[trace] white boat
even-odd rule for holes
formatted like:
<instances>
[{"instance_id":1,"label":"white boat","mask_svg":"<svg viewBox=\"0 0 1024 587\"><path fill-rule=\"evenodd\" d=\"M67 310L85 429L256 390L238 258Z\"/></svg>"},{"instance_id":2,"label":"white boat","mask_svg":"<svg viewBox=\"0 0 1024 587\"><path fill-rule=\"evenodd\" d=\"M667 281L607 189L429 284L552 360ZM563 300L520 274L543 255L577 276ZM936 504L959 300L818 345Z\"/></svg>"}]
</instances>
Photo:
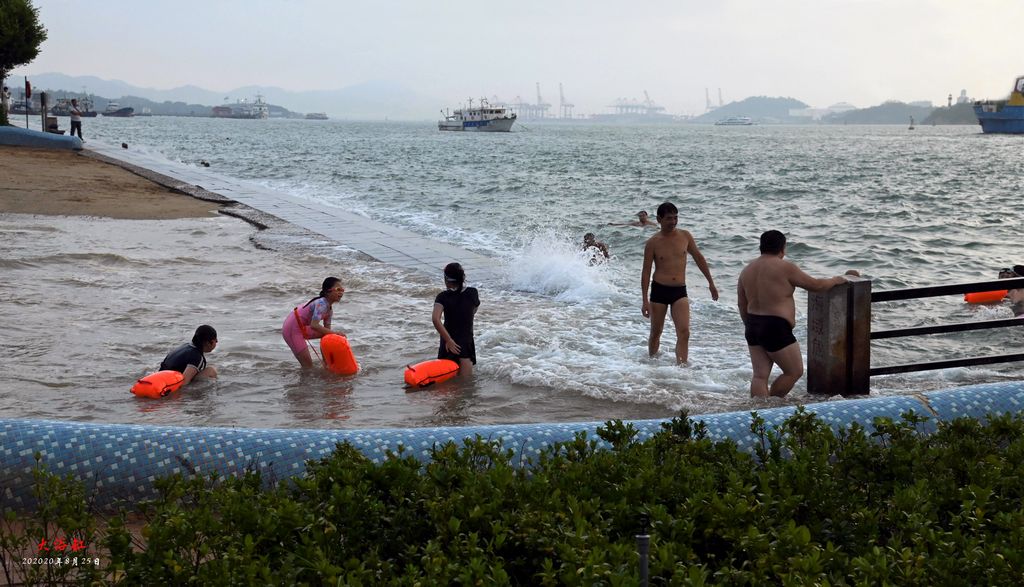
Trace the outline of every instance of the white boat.
<instances>
[{"instance_id":1,"label":"white boat","mask_svg":"<svg viewBox=\"0 0 1024 587\"><path fill-rule=\"evenodd\" d=\"M456 110L450 114L443 111L444 120L438 121L438 129L444 131L470 131L493 132L509 132L517 117L516 113L511 113L505 108L490 105L485 99L481 98L479 107L473 107L473 100L470 98L468 107Z\"/></svg>"},{"instance_id":2,"label":"white boat","mask_svg":"<svg viewBox=\"0 0 1024 587\"><path fill-rule=\"evenodd\" d=\"M716 125L728 126L731 125L753 125L754 123L750 117L740 116L732 116L720 120L714 123Z\"/></svg>"}]
</instances>

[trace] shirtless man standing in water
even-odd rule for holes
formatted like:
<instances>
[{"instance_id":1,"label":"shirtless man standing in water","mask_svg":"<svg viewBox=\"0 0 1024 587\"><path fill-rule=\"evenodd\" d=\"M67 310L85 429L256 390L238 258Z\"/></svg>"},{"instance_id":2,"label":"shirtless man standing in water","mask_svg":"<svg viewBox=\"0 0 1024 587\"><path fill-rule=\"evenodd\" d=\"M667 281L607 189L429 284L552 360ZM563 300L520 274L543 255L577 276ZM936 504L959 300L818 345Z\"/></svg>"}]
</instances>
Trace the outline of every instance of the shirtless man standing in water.
<instances>
[{"instance_id":1,"label":"shirtless man standing in water","mask_svg":"<svg viewBox=\"0 0 1024 587\"><path fill-rule=\"evenodd\" d=\"M803 374L803 362L799 344L792 332L795 322L795 304L793 296L796 287L815 292L823 292L847 281L844 276L820 279L809 276L792 263L784 260L786 239L785 234L771 229L760 236L760 257L752 261L741 271L738 281L738 309L745 326L745 335L753 369L750 391L752 397L785 396ZM783 370L769 388L768 381L774 363ZM860 274L850 269L846 274L856 276Z\"/></svg>"},{"instance_id":2,"label":"shirtless man standing in water","mask_svg":"<svg viewBox=\"0 0 1024 587\"><path fill-rule=\"evenodd\" d=\"M706 261L697 246L691 233L677 228L678 210L672 203L664 202L657 208L657 218L661 229L646 242L641 280L642 298L642 315L651 319L648 348L650 356L655 356L658 352L666 315L670 308L677 335L675 352L677 364L685 364L688 359L688 345L690 330L690 310L685 281L687 254L693 257L694 261L707 280L712 299L717 301L719 296ZM652 263L654 267L653 280L651 273Z\"/></svg>"}]
</instances>

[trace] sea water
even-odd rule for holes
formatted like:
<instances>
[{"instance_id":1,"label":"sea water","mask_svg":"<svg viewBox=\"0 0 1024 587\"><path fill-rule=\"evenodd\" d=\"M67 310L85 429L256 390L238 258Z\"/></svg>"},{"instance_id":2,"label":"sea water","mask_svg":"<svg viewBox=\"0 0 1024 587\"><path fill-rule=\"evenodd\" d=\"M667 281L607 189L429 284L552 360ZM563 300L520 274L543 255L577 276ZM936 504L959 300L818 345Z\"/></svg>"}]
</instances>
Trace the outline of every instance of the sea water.
<instances>
[{"instance_id":1,"label":"sea water","mask_svg":"<svg viewBox=\"0 0 1024 587\"><path fill-rule=\"evenodd\" d=\"M233 218L146 221L0 216L5 280L0 285L0 318L9 325L0 349L6 416L168 424L273 427L366 427L642 418L760 408L823 399L807 395L803 380L785 401L748 398L749 359L736 306L736 277L745 263L756 256L760 232L775 228L788 234L787 257L813 276L826 277L856 268L879 290L991 279L1001 267L1024 262L1020 244L1021 137L982 135L977 127L829 126L624 126L520 124L510 133L439 133L434 123L408 123L150 117L85 121L87 139L119 144L254 182L487 255L495 260L499 277L476 284L482 303L475 322L478 363L474 379L407 394L401 386L403 365L434 356L438 341L429 319L442 276L397 269L302 231L257 230ZM705 279L691 261L687 275L692 317L689 366L674 365L674 330L667 322L660 356L647 357L648 322L640 313L640 274L644 243L655 230L616 225L667 200L679 207L679 227L691 231L708 262L721 297L712 302ZM363 370L351 379L301 370L280 337L281 322L292 307L311 298L326 275L341 276L349 292L335 308L335 326L348 334ZM188 340L199 322L216 326L221 344L208 358L222 376L160 401L137 400L126 391L134 379L154 369L167 350ZM1015 351L1021 338L1016 328L873 342L872 366ZM953 296L874 305L872 329L1010 317L1007 306L970 306ZM931 371L872 378L872 394L894 395L1019 377L1019 364ZM611 260L595 264L579 247L586 231L609 245ZM806 342L806 295L798 291L796 337Z\"/></svg>"}]
</instances>

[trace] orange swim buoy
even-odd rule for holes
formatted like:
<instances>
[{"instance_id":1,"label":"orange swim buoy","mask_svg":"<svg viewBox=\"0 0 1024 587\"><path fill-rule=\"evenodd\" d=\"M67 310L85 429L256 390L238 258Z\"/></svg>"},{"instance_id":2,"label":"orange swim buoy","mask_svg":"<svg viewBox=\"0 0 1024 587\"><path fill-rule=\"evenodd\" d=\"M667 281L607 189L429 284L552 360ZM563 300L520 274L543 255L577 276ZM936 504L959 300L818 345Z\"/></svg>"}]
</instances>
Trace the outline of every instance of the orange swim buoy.
<instances>
[{"instance_id":1,"label":"orange swim buoy","mask_svg":"<svg viewBox=\"0 0 1024 587\"><path fill-rule=\"evenodd\" d=\"M177 371L169 370L163 370L151 374L137 380L130 391L137 396L158 399L176 391L182 386L184 379L183 374Z\"/></svg>"},{"instance_id":2,"label":"orange swim buoy","mask_svg":"<svg viewBox=\"0 0 1024 587\"><path fill-rule=\"evenodd\" d=\"M352 375L358 372L359 367L349 344L346 338L337 334L329 334L322 337L320 341L320 346L323 360L326 366L331 372L342 375Z\"/></svg>"},{"instance_id":3,"label":"orange swim buoy","mask_svg":"<svg viewBox=\"0 0 1024 587\"><path fill-rule=\"evenodd\" d=\"M407 366L404 373L404 380L407 385L420 388L445 381L455 376L458 372L460 367L457 362L447 359L434 359Z\"/></svg>"},{"instance_id":4,"label":"orange swim buoy","mask_svg":"<svg viewBox=\"0 0 1024 587\"><path fill-rule=\"evenodd\" d=\"M996 290L998 291L979 292L975 292L964 294L964 301L968 303L974 304L995 303L1001 301L1007 294L1009 290Z\"/></svg>"}]
</instances>

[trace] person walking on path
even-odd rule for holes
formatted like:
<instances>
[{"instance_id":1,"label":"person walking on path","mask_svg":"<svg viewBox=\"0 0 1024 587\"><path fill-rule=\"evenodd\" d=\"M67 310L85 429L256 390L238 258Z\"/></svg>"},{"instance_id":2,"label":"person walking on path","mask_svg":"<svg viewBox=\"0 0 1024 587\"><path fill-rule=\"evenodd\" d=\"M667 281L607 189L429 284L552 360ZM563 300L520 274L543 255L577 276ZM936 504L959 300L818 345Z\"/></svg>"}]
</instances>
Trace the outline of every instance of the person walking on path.
<instances>
[{"instance_id":1,"label":"person walking on path","mask_svg":"<svg viewBox=\"0 0 1024 587\"><path fill-rule=\"evenodd\" d=\"M432 314L432 322L440 337L438 359L451 359L460 364L459 375L472 375L473 367L476 363L476 357L473 327L474 316L480 305L478 290L472 287L465 287L465 272L459 263L449 263L444 269L444 280L446 288L436 296Z\"/></svg>"},{"instance_id":2,"label":"person walking on path","mask_svg":"<svg viewBox=\"0 0 1024 587\"><path fill-rule=\"evenodd\" d=\"M739 312L745 327L745 334L753 370L750 389L751 397L783 397L792 389L803 373L803 361L799 344L793 334L796 313L793 296L796 286L811 292L824 292L847 281L845 276L820 279L809 276L791 262L784 260L786 239L784 234L776 230L768 230L760 236L760 256L749 263L740 273L737 287ZM768 380L774 363L783 371L769 387ZM845 275L860 276L855 270L848 270Z\"/></svg>"},{"instance_id":3,"label":"person walking on path","mask_svg":"<svg viewBox=\"0 0 1024 587\"><path fill-rule=\"evenodd\" d=\"M648 347L651 358L658 353L666 315L670 310L677 337L675 352L677 364L685 364L688 360L688 347L690 332L690 308L686 285L686 271L687 255L690 255L707 280L712 299L718 301L719 295L708 265L690 232L676 227L678 222L678 210L671 202L664 202L657 208L657 218L661 229L648 240L645 246L641 280L642 300L642 314L651 320Z\"/></svg>"},{"instance_id":4,"label":"person walking on path","mask_svg":"<svg viewBox=\"0 0 1024 587\"><path fill-rule=\"evenodd\" d=\"M71 99L70 119L71 121L70 136L74 136L77 132L78 137L84 142L82 135L82 115L77 99Z\"/></svg>"}]
</instances>

